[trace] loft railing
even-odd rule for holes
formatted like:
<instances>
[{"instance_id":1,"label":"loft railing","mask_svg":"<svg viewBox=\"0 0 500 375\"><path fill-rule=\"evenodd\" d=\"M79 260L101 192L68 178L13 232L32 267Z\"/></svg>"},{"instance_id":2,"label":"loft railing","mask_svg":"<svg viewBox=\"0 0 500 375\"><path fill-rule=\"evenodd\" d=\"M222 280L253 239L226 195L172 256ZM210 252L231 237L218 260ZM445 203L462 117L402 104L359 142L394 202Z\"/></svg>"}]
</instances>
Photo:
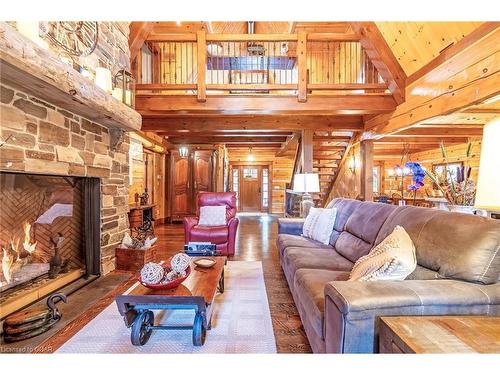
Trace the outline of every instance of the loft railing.
<instances>
[{"instance_id":1,"label":"loft railing","mask_svg":"<svg viewBox=\"0 0 500 375\"><path fill-rule=\"evenodd\" d=\"M207 95L216 94L221 95L253 94L296 95L299 101L306 101L308 93L337 94L342 91L352 94L361 94L373 92L385 92L387 88L354 34L307 33L301 32L297 34L206 34L203 30L193 34L155 34L147 40L132 65L137 79L137 94L160 94L197 95L199 101L204 101Z\"/></svg>"}]
</instances>

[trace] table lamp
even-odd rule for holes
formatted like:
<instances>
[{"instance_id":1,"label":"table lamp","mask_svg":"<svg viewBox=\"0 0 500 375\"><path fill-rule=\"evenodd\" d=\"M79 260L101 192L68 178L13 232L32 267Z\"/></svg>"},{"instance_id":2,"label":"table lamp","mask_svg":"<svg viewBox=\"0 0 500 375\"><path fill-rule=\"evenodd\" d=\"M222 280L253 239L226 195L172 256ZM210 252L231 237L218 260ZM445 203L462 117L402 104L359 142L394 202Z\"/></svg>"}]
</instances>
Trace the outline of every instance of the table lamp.
<instances>
[{"instance_id":1,"label":"table lamp","mask_svg":"<svg viewBox=\"0 0 500 375\"><path fill-rule=\"evenodd\" d=\"M314 202L310 193L315 193L320 192L319 177L317 173L302 173L294 175L293 191L303 193L301 202L300 207L300 213L301 217L306 217L310 209L310 208L314 206Z\"/></svg>"}]
</instances>

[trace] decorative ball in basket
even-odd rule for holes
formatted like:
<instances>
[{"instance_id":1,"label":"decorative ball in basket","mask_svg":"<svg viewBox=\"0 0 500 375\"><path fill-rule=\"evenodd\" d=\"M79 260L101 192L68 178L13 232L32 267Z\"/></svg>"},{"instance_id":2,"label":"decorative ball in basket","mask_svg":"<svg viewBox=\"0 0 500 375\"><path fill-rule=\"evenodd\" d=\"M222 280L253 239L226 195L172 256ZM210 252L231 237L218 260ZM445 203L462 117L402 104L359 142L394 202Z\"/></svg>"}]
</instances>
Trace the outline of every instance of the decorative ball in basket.
<instances>
[{"instance_id":1,"label":"decorative ball in basket","mask_svg":"<svg viewBox=\"0 0 500 375\"><path fill-rule=\"evenodd\" d=\"M191 271L190 262L190 257L183 253L178 253L171 260L170 265L165 263L162 264L151 262L145 264L141 271L139 280L142 285L150 289L171 289L176 287L186 280Z\"/></svg>"}]
</instances>

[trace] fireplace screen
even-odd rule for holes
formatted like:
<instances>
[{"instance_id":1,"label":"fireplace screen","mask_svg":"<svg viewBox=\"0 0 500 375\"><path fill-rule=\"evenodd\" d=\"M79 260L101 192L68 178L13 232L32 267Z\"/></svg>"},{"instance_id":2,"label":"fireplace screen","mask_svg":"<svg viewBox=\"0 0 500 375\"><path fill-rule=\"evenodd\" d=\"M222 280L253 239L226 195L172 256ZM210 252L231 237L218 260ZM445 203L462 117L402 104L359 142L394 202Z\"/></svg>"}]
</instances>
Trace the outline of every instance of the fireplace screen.
<instances>
[{"instance_id":1,"label":"fireplace screen","mask_svg":"<svg viewBox=\"0 0 500 375\"><path fill-rule=\"evenodd\" d=\"M88 273L89 252L87 230L85 211L94 205L87 203L89 186L86 178L36 175L11 173L0 173L0 238L2 263L0 273L1 304L14 295L22 295L34 288L47 288L47 284L62 279L70 282Z\"/></svg>"}]
</instances>

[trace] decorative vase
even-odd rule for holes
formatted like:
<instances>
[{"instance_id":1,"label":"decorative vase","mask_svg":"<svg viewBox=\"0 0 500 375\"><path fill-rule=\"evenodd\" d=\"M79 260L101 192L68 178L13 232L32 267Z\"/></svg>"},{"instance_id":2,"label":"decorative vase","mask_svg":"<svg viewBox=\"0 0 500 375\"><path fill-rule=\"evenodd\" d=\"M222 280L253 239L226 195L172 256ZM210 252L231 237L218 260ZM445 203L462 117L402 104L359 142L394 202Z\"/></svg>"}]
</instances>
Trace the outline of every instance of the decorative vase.
<instances>
[{"instance_id":1,"label":"decorative vase","mask_svg":"<svg viewBox=\"0 0 500 375\"><path fill-rule=\"evenodd\" d=\"M451 212L455 212L469 214L474 215L474 207L472 206L457 205L453 205L449 204L448 207L448 208Z\"/></svg>"},{"instance_id":2,"label":"decorative vase","mask_svg":"<svg viewBox=\"0 0 500 375\"><path fill-rule=\"evenodd\" d=\"M400 199L398 203L399 206L406 206L406 201L404 199Z\"/></svg>"}]
</instances>

